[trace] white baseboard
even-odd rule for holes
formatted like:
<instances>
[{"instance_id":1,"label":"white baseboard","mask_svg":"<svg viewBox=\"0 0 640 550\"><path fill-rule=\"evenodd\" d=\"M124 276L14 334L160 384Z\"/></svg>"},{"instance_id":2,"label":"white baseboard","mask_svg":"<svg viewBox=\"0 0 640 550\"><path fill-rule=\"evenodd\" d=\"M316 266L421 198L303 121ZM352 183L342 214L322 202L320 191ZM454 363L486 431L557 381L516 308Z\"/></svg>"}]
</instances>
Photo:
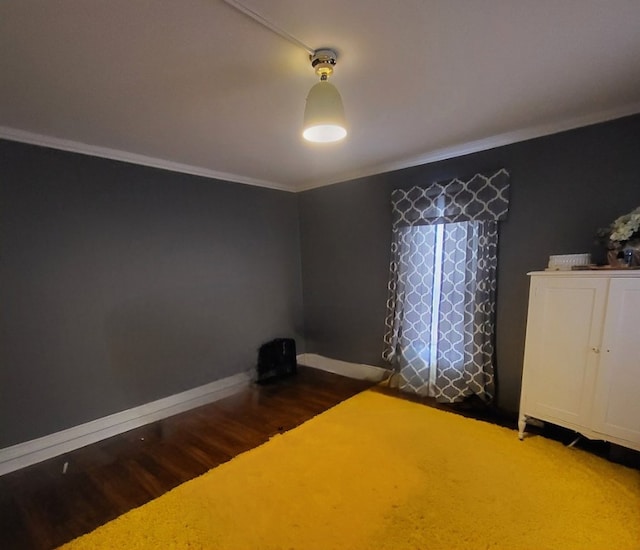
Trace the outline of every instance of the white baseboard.
<instances>
[{"instance_id":1,"label":"white baseboard","mask_svg":"<svg viewBox=\"0 0 640 550\"><path fill-rule=\"evenodd\" d=\"M388 377L392 371L383 368L364 364L354 363L328 358L317 354L305 354L297 355L297 361L299 364L352 378L378 382Z\"/></svg>"},{"instance_id":2,"label":"white baseboard","mask_svg":"<svg viewBox=\"0 0 640 550\"><path fill-rule=\"evenodd\" d=\"M233 394L248 386L251 377L246 373L241 373L124 411L120 412L36 439L14 445L0 450L0 475L23 468L144 425L224 398Z\"/></svg>"}]
</instances>

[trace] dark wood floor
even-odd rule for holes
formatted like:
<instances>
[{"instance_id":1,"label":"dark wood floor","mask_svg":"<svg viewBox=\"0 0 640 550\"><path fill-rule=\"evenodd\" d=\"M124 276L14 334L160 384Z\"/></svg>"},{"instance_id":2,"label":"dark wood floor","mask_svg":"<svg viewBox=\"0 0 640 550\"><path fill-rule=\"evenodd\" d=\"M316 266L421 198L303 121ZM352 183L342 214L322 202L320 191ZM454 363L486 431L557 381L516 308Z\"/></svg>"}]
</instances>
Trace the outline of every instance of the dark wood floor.
<instances>
[{"instance_id":1,"label":"dark wood floor","mask_svg":"<svg viewBox=\"0 0 640 550\"><path fill-rule=\"evenodd\" d=\"M149 501L243 452L261 444L277 433L289 430L368 387L368 383L301 366L297 375L268 385L254 385L231 397L143 427L18 471L0 477L0 548L4 550L51 549L89 531L131 509ZM62 473L66 462L68 471Z\"/></svg>"}]
</instances>

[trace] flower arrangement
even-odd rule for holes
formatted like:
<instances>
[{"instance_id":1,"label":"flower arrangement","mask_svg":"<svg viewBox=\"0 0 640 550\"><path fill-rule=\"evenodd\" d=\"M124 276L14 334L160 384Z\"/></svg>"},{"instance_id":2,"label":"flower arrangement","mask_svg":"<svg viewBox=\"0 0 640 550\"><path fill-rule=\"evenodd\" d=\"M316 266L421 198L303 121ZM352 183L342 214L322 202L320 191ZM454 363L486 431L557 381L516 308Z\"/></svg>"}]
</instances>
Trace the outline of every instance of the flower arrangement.
<instances>
[{"instance_id":1,"label":"flower arrangement","mask_svg":"<svg viewBox=\"0 0 640 550\"><path fill-rule=\"evenodd\" d=\"M610 250L622 250L631 241L640 241L640 207L638 207L627 214L619 217L607 228L600 229L598 232L599 241L606 245Z\"/></svg>"}]
</instances>

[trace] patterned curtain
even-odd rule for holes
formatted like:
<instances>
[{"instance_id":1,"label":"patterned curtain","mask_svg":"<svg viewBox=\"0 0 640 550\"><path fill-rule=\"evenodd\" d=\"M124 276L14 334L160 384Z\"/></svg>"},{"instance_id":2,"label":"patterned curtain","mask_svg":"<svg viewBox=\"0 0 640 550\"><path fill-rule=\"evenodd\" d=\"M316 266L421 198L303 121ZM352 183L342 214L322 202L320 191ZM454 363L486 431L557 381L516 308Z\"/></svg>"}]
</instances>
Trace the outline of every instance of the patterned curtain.
<instances>
[{"instance_id":1,"label":"patterned curtain","mask_svg":"<svg viewBox=\"0 0 640 550\"><path fill-rule=\"evenodd\" d=\"M441 402L457 402L474 393L488 402L494 397L494 332L498 221L505 218L508 210L509 173L503 169L490 176L477 174L467 181L456 179L427 186L392 191L393 235L386 326L384 358L391 363L399 374L400 389L434 397Z\"/></svg>"}]
</instances>

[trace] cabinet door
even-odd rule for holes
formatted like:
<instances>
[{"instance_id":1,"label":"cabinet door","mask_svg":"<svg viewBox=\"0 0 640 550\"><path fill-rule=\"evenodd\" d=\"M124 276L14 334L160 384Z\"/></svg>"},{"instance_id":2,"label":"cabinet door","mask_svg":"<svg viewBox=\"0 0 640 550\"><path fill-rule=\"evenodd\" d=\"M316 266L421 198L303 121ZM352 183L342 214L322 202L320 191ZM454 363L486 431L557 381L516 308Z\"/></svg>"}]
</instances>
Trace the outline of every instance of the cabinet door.
<instances>
[{"instance_id":1,"label":"cabinet door","mask_svg":"<svg viewBox=\"0 0 640 550\"><path fill-rule=\"evenodd\" d=\"M602 434L615 436L640 445L640 279L612 279L610 284L609 299L607 308L600 365L597 379L594 405L593 428Z\"/></svg>"},{"instance_id":2,"label":"cabinet door","mask_svg":"<svg viewBox=\"0 0 640 550\"><path fill-rule=\"evenodd\" d=\"M532 277L523 378L521 413L558 424L576 428L587 426L590 419L596 369L602 329L608 281L602 278Z\"/></svg>"}]
</instances>

